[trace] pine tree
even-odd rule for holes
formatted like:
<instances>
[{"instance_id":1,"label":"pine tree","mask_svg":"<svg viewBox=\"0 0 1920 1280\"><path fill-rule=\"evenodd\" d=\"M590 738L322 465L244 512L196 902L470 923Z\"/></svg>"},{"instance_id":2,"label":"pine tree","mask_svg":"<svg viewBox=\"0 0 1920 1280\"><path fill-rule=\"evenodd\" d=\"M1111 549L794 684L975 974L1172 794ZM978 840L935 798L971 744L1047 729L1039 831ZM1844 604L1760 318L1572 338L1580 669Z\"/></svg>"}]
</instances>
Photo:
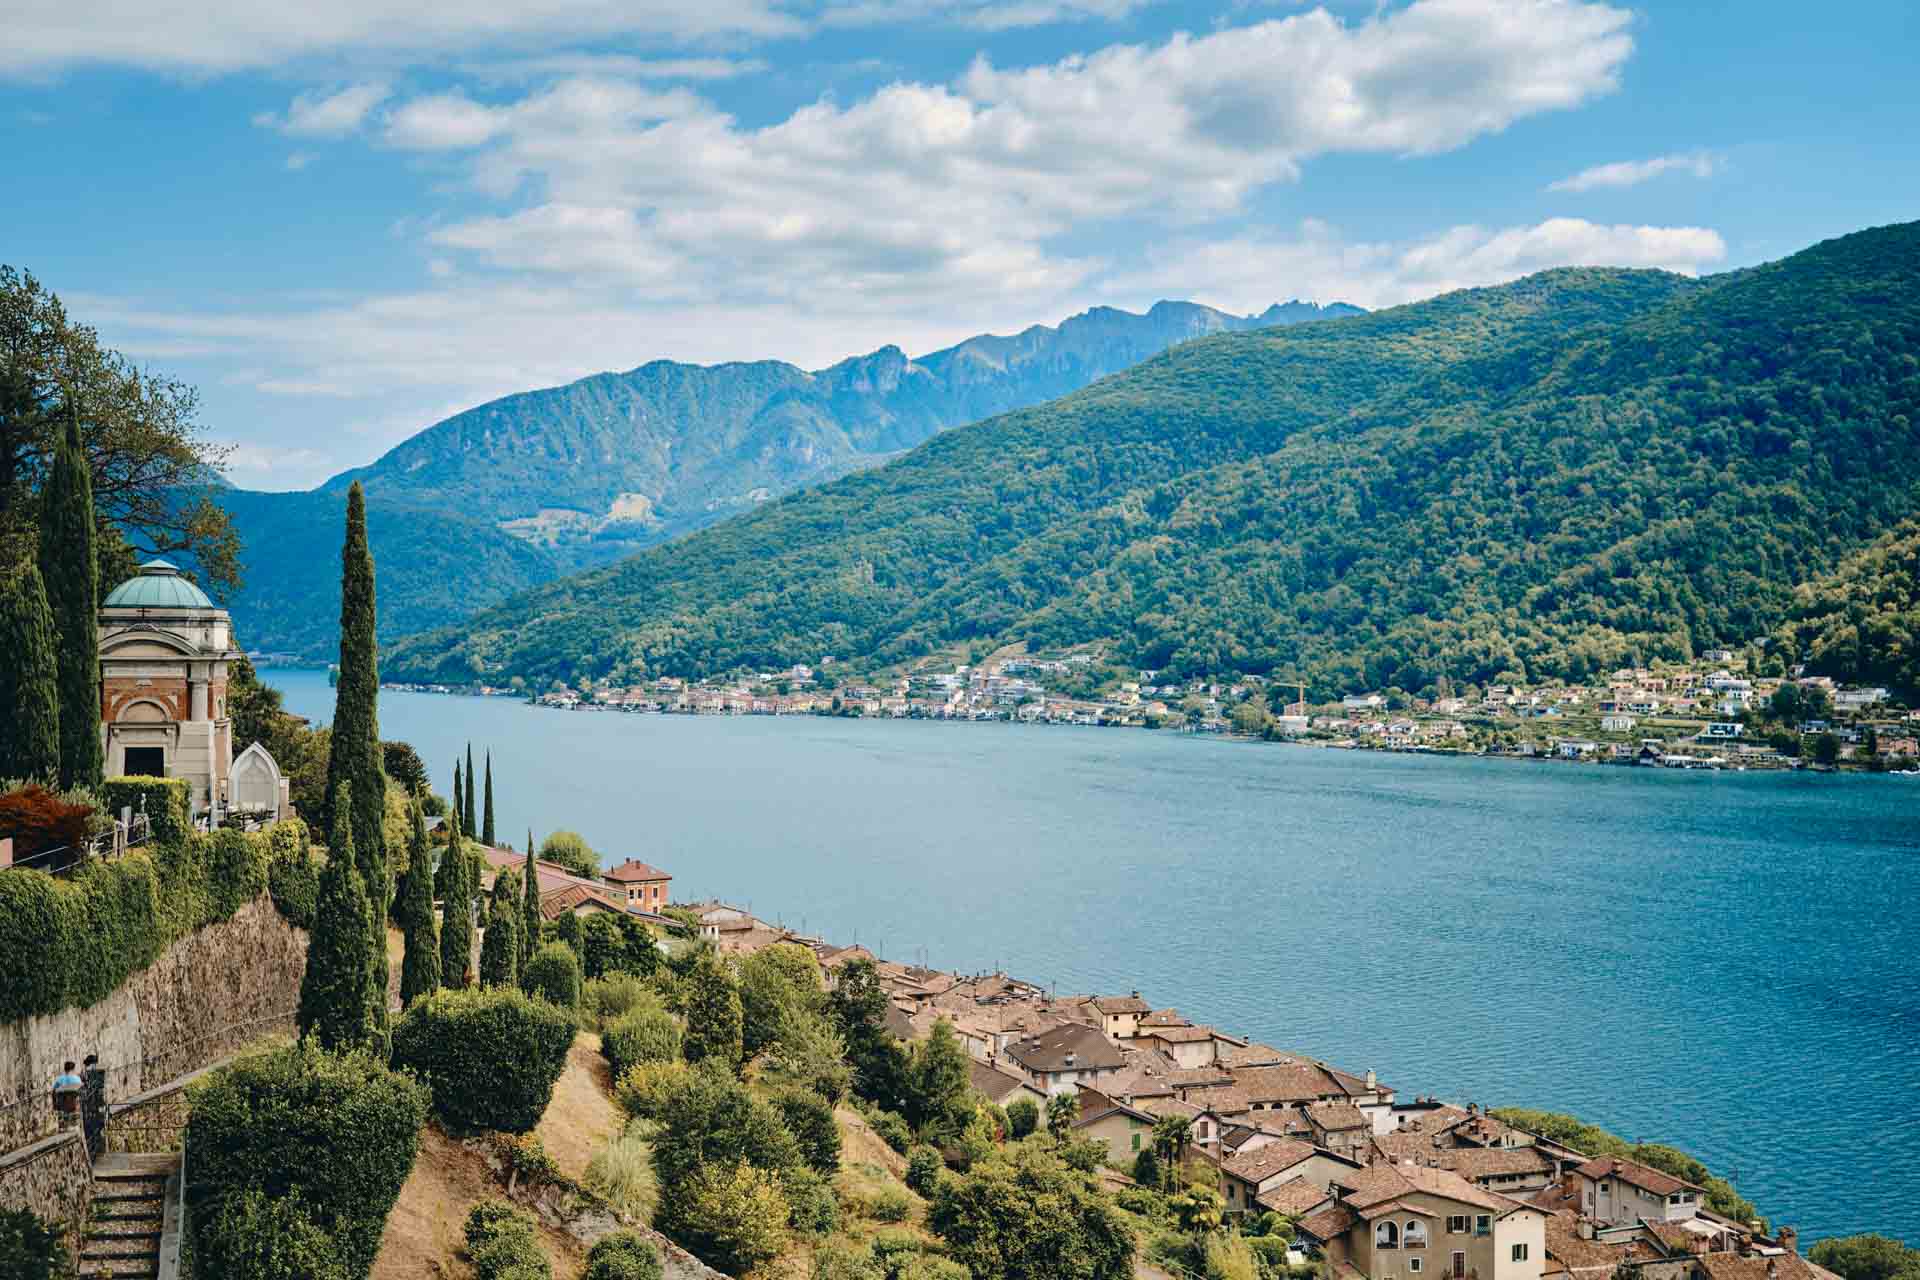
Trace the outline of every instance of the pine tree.
<instances>
[{"instance_id":1,"label":"pine tree","mask_svg":"<svg viewBox=\"0 0 1920 1280\"><path fill-rule=\"evenodd\" d=\"M60 772L59 703L59 667L53 620L38 567L30 559L7 574L0 586L0 654L6 655L0 662L0 778L21 778L55 782Z\"/></svg>"},{"instance_id":2,"label":"pine tree","mask_svg":"<svg viewBox=\"0 0 1920 1280\"><path fill-rule=\"evenodd\" d=\"M98 786L105 766L100 738L101 692L98 655L98 576L95 517L90 470L77 415L70 417L44 483L39 563L54 629L59 685L58 729L60 745L59 781L63 787Z\"/></svg>"},{"instance_id":3,"label":"pine tree","mask_svg":"<svg viewBox=\"0 0 1920 1280\"><path fill-rule=\"evenodd\" d=\"M494 790L491 769L491 756L489 750L486 754L484 781L484 808L482 832L482 843L491 848L495 846Z\"/></svg>"},{"instance_id":4,"label":"pine tree","mask_svg":"<svg viewBox=\"0 0 1920 1280\"><path fill-rule=\"evenodd\" d=\"M410 1005L417 999L433 993L439 986L440 962L438 935L435 925L433 906L435 875L431 868L431 848L427 837L422 806L416 797L412 807L412 826L409 843L409 864L402 907L406 932L400 996L404 1005Z\"/></svg>"},{"instance_id":5,"label":"pine tree","mask_svg":"<svg viewBox=\"0 0 1920 1280\"><path fill-rule=\"evenodd\" d=\"M378 674L375 629L376 606L374 565L368 545L364 496L357 480L349 490L342 557L339 674L329 752L326 808L337 832L340 828L337 797L350 782L352 837L370 908L369 941L374 989L373 1020L383 1042L386 1034L388 971L385 929L392 891L384 845L385 780L377 714Z\"/></svg>"},{"instance_id":6,"label":"pine tree","mask_svg":"<svg viewBox=\"0 0 1920 1280\"><path fill-rule=\"evenodd\" d=\"M510 870L503 869L497 873L490 908L488 925L482 946L480 977L482 984L488 986L511 986L517 984L521 945L519 927L518 879Z\"/></svg>"},{"instance_id":7,"label":"pine tree","mask_svg":"<svg viewBox=\"0 0 1920 1280\"><path fill-rule=\"evenodd\" d=\"M442 986L458 989L464 986L473 960L473 928L471 908L474 889L468 878L468 863L458 813L448 814L449 840L445 863L445 883L440 934L440 973Z\"/></svg>"},{"instance_id":8,"label":"pine tree","mask_svg":"<svg viewBox=\"0 0 1920 1280\"><path fill-rule=\"evenodd\" d=\"M352 783L342 784L340 807L336 809L327 863L322 875L296 1021L302 1037L313 1035L325 1049L337 1051L369 1047L375 1043L373 972L369 959L371 909L356 861L349 805Z\"/></svg>"},{"instance_id":9,"label":"pine tree","mask_svg":"<svg viewBox=\"0 0 1920 1280\"><path fill-rule=\"evenodd\" d=\"M521 953L520 973L524 976L534 953L539 948L542 917L533 837L530 828L527 835L526 858L523 867Z\"/></svg>"},{"instance_id":10,"label":"pine tree","mask_svg":"<svg viewBox=\"0 0 1920 1280\"><path fill-rule=\"evenodd\" d=\"M464 807L462 813L463 830L470 834L479 833L479 827L476 819L477 803L473 757L470 742L466 750L464 798Z\"/></svg>"}]
</instances>

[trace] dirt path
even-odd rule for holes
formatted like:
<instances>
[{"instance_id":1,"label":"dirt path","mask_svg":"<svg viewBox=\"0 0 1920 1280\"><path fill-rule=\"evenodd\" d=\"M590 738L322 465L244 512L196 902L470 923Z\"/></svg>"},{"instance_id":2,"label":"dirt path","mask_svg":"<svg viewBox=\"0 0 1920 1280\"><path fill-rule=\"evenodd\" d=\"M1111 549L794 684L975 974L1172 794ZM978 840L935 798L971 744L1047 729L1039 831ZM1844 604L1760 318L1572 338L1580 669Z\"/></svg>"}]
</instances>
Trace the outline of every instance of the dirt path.
<instances>
[{"instance_id":1,"label":"dirt path","mask_svg":"<svg viewBox=\"0 0 1920 1280\"><path fill-rule=\"evenodd\" d=\"M555 1085L554 1095L535 1132L562 1171L574 1180L583 1180L591 1157L624 1126L624 1117L612 1099L610 1069L599 1051L601 1042L596 1034L581 1032L569 1052L568 1065Z\"/></svg>"}]
</instances>

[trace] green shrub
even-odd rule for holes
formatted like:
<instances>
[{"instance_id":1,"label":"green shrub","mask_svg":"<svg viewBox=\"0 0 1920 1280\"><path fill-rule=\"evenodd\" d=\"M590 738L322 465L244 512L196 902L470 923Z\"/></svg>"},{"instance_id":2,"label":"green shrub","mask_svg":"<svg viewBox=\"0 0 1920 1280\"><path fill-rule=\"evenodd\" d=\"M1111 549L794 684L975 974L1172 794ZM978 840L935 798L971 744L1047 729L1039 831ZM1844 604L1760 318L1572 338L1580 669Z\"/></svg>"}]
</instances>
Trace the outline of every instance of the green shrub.
<instances>
[{"instance_id":1,"label":"green shrub","mask_svg":"<svg viewBox=\"0 0 1920 1280\"><path fill-rule=\"evenodd\" d=\"M184 779L130 775L104 779L99 788L102 805L108 816L118 820L123 808L130 809L136 816L144 812L151 826L150 846L171 847L183 843L193 831L191 816L191 784Z\"/></svg>"},{"instance_id":2,"label":"green shrub","mask_svg":"<svg viewBox=\"0 0 1920 1280\"><path fill-rule=\"evenodd\" d=\"M830 1177L839 1170L841 1141L833 1109L824 1099L801 1089L787 1089L774 1094L772 1100L788 1129L793 1135L808 1166L824 1176Z\"/></svg>"},{"instance_id":3,"label":"green shrub","mask_svg":"<svg viewBox=\"0 0 1920 1280\"><path fill-rule=\"evenodd\" d=\"M242 1059L192 1087L187 1142L192 1154L192 1212L199 1245L222 1257L249 1246L224 1240L221 1227L252 1230L261 1221L239 1198L255 1191L271 1206L283 1200L297 1201L313 1226L330 1239L344 1277L354 1280L369 1274L388 1215L412 1167L428 1105L427 1090L364 1054L334 1055L304 1044Z\"/></svg>"},{"instance_id":4,"label":"green shrub","mask_svg":"<svg viewBox=\"0 0 1920 1280\"><path fill-rule=\"evenodd\" d=\"M907 1193L896 1188L886 1188L858 1199L857 1206L861 1215L880 1223L897 1223L906 1221L912 1214L912 1202Z\"/></svg>"},{"instance_id":5,"label":"green shrub","mask_svg":"<svg viewBox=\"0 0 1920 1280\"><path fill-rule=\"evenodd\" d=\"M615 1206L631 1217L650 1221L658 1196L657 1182L652 1169L651 1148L641 1133L630 1125L627 1131L609 1141L590 1161L586 1173L586 1182Z\"/></svg>"},{"instance_id":6,"label":"green shrub","mask_svg":"<svg viewBox=\"0 0 1920 1280\"><path fill-rule=\"evenodd\" d=\"M971 1272L964 1266L949 1258L930 1253L918 1253L904 1259L898 1270L890 1273L889 1280L971 1280Z\"/></svg>"},{"instance_id":7,"label":"green shrub","mask_svg":"<svg viewBox=\"0 0 1920 1280\"><path fill-rule=\"evenodd\" d=\"M533 1219L501 1200L487 1200L475 1205L467 1217L464 1228L469 1257L477 1280L552 1280L551 1266L538 1244Z\"/></svg>"},{"instance_id":8,"label":"green shrub","mask_svg":"<svg viewBox=\"0 0 1920 1280\"><path fill-rule=\"evenodd\" d=\"M295 817L276 824L267 832L270 857L267 872L269 890L276 907L282 916L300 928L311 930L316 913L319 889L319 866L312 854L309 835L305 823Z\"/></svg>"},{"instance_id":9,"label":"green shrub","mask_svg":"<svg viewBox=\"0 0 1920 1280\"><path fill-rule=\"evenodd\" d=\"M658 1007L659 999L642 978L628 972L616 972L587 982L582 991L581 1007L584 1020L589 1027L603 1031L639 1007Z\"/></svg>"},{"instance_id":10,"label":"green shrub","mask_svg":"<svg viewBox=\"0 0 1920 1280\"><path fill-rule=\"evenodd\" d=\"M839 1201L827 1179L809 1167L789 1171L783 1179L783 1189L790 1206L790 1224L797 1230L817 1238L832 1234L840 1225Z\"/></svg>"},{"instance_id":11,"label":"green shrub","mask_svg":"<svg viewBox=\"0 0 1920 1280\"><path fill-rule=\"evenodd\" d=\"M703 1168L686 1185L682 1206L676 1218L674 1239L704 1261L731 1274L739 1275L773 1259L784 1248L791 1212L777 1176L767 1170L743 1163Z\"/></svg>"},{"instance_id":12,"label":"green shrub","mask_svg":"<svg viewBox=\"0 0 1920 1280\"><path fill-rule=\"evenodd\" d=\"M230 918L243 905L255 899L268 888L268 841L266 837L229 828L220 830L203 837L208 845L209 919L222 920Z\"/></svg>"},{"instance_id":13,"label":"green shrub","mask_svg":"<svg viewBox=\"0 0 1920 1280\"><path fill-rule=\"evenodd\" d=\"M586 1267L579 1280L661 1280L662 1268L658 1252L652 1243L634 1232L616 1232L597 1241L588 1254Z\"/></svg>"},{"instance_id":14,"label":"green shrub","mask_svg":"<svg viewBox=\"0 0 1920 1280\"><path fill-rule=\"evenodd\" d=\"M195 1269L200 1275L245 1277L249 1280L342 1280L346 1276L334 1244L297 1197L271 1199L252 1188L229 1198L220 1208L210 1225L195 1240Z\"/></svg>"},{"instance_id":15,"label":"green shrub","mask_svg":"<svg viewBox=\"0 0 1920 1280\"><path fill-rule=\"evenodd\" d=\"M875 1260L870 1250L839 1243L825 1243L814 1251L811 1280L887 1280L886 1274Z\"/></svg>"},{"instance_id":16,"label":"green shrub","mask_svg":"<svg viewBox=\"0 0 1920 1280\"><path fill-rule=\"evenodd\" d=\"M534 1128L547 1107L576 1032L570 1019L551 1005L508 987L439 992L417 1002L393 1025L393 1065L411 1070L432 1089L434 1111L448 1128L461 1133L488 1129L518 1134Z\"/></svg>"},{"instance_id":17,"label":"green shrub","mask_svg":"<svg viewBox=\"0 0 1920 1280\"><path fill-rule=\"evenodd\" d=\"M571 1011L578 1006L582 981L579 962L572 948L562 942L555 941L543 945L528 963L525 978L526 992L547 1001L558 1008Z\"/></svg>"},{"instance_id":18,"label":"green shrub","mask_svg":"<svg viewBox=\"0 0 1920 1280\"><path fill-rule=\"evenodd\" d=\"M21 1280L68 1280L73 1274L63 1232L59 1226L45 1223L33 1214L23 1209L0 1208L0 1275Z\"/></svg>"},{"instance_id":19,"label":"green shrub","mask_svg":"<svg viewBox=\"0 0 1920 1280\"><path fill-rule=\"evenodd\" d=\"M695 1069L683 1062L662 1062L658 1063L643 1063L628 1070L615 1083L615 1101L632 1116L653 1119L659 1118L668 1099L674 1092L686 1086L695 1076Z\"/></svg>"},{"instance_id":20,"label":"green shrub","mask_svg":"<svg viewBox=\"0 0 1920 1280\"><path fill-rule=\"evenodd\" d=\"M897 1153L905 1154L913 1144L913 1135L910 1127L901 1115L888 1111L882 1111L871 1121L875 1132Z\"/></svg>"},{"instance_id":21,"label":"green shrub","mask_svg":"<svg viewBox=\"0 0 1920 1280\"><path fill-rule=\"evenodd\" d=\"M1286 1254L1292 1246L1291 1240L1271 1235L1249 1237L1247 1242L1263 1273L1284 1272L1287 1266Z\"/></svg>"},{"instance_id":22,"label":"green shrub","mask_svg":"<svg viewBox=\"0 0 1920 1280\"><path fill-rule=\"evenodd\" d=\"M904 1181L909 1188L924 1197L931 1194L940 1174L945 1166L939 1152L931 1146L921 1145L913 1148L910 1154Z\"/></svg>"},{"instance_id":23,"label":"green shrub","mask_svg":"<svg viewBox=\"0 0 1920 1280\"><path fill-rule=\"evenodd\" d=\"M661 1007L656 1004L636 1008L617 1020L602 1033L602 1051L617 1079L631 1068L645 1062L669 1062L679 1059L682 1045L682 1031L679 1023Z\"/></svg>"},{"instance_id":24,"label":"green shrub","mask_svg":"<svg viewBox=\"0 0 1920 1280\"><path fill-rule=\"evenodd\" d=\"M1160 1163L1152 1147L1144 1147L1136 1154L1131 1171L1132 1179L1142 1187L1156 1187L1160 1185L1161 1173Z\"/></svg>"}]
</instances>

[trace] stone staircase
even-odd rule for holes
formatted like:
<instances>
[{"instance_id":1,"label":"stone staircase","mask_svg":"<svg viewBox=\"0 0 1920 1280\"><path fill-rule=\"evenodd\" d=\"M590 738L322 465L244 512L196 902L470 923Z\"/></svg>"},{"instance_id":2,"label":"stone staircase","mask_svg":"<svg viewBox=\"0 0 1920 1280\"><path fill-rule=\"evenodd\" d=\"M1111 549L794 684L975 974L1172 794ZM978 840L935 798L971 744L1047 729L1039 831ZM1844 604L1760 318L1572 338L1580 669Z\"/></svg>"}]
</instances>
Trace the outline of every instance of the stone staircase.
<instances>
[{"instance_id":1,"label":"stone staircase","mask_svg":"<svg viewBox=\"0 0 1920 1280\"><path fill-rule=\"evenodd\" d=\"M177 1273L178 1234L177 1210L181 1157L177 1154L106 1154L94 1161L93 1209L79 1252L79 1274L85 1280L109 1276L117 1280L166 1280Z\"/></svg>"}]
</instances>

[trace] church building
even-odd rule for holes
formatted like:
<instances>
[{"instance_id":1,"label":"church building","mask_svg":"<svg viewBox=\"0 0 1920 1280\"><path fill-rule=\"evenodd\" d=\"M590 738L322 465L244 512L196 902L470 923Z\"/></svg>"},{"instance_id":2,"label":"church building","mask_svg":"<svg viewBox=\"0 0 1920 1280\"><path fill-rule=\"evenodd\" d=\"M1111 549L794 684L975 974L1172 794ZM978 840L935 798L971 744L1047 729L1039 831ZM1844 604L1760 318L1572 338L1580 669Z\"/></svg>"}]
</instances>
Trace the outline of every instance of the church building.
<instances>
[{"instance_id":1,"label":"church building","mask_svg":"<svg viewBox=\"0 0 1920 1280\"><path fill-rule=\"evenodd\" d=\"M235 760L226 702L229 664L242 655L234 643L230 616L168 561L156 559L141 565L137 575L114 589L103 603L99 619L103 741L106 776L137 775L183 778L190 783L193 815L215 821L228 812L243 812L274 820L286 812L288 789L275 760L257 743Z\"/></svg>"}]
</instances>

